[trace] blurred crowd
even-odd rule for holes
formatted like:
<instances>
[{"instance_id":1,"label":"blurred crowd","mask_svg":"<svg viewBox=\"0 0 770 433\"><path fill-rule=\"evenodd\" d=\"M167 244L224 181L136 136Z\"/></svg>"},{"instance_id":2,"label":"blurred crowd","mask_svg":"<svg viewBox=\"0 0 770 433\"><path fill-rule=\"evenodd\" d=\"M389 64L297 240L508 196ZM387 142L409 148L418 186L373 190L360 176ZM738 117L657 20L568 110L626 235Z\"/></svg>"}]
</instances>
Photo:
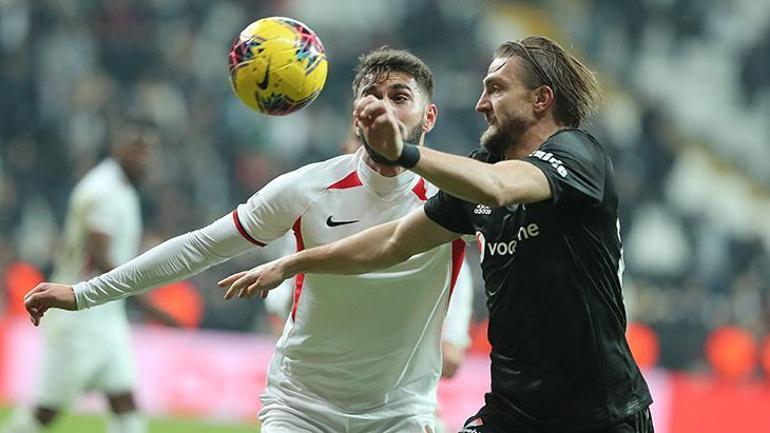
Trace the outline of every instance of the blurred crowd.
<instances>
[{"instance_id":1,"label":"blurred crowd","mask_svg":"<svg viewBox=\"0 0 770 433\"><path fill-rule=\"evenodd\" d=\"M384 44L408 48L428 62L435 74L439 121L427 143L443 150L462 154L475 147L484 122L473 110L492 51L499 42L531 33L545 33L579 53L598 73L606 94L603 108L589 126L613 154L622 200L621 227L626 259L626 293L630 319L650 325L660 340L660 366L694 370L704 366L705 342L712 329L735 324L758 340L770 332L770 122L770 4L748 0L588 0L584 2L428 0L356 1L277 0L267 1L146 0L1 0L0 5L0 272L20 259L49 274L71 188L81 175L106 154L108 132L123 116L139 114L153 118L164 135L150 178L141 188L146 230L145 247L198 227L230 211L278 174L339 153L350 123L352 70L359 54ZM329 77L321 97L308 108L284 118L271 118L249 111L233 95L228 84L227 53L236 33L255 18L281 14L306 21L323 39L329 59ZM202 327L236 330L267 330L262 302L223 302L215 280L272 257L279 252L269 248L248 254L190 280L203 299ZM477 319L484 318L483 297L478 296Z\"/></svg>"}]
</instances>

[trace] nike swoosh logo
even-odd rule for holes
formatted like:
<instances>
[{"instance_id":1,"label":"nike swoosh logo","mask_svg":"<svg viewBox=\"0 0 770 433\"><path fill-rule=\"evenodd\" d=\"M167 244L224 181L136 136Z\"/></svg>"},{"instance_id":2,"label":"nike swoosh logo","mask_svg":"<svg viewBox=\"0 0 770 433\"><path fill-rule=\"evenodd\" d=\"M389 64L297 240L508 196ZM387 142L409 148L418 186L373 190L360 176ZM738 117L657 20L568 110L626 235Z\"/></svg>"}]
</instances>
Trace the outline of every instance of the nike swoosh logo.
<instances>
[{"instance_id":1,"label":"nike swoosh logo","mask_svg":"<svg viewBox=\"0 0 770 433\"><path fill-rule=\"evenodd\" d=\"M269 77L270 65L270 60L268 60L268 63L266 68L264 77L262 81L258 83L258 87L263 90L266 90L268 86Z\"/></svg>"},{"instance_id":2,"label":"nike swoosh logo","mask_svg":"<svg viewBox=\"0 0 770 433\"><path fill-rule=\"evenodd\" d=\"M332 227L338 226L355 223L359 221L360 220L339 221L334 221L332 220L332 216L329 216L326 221L327 226Z\"/></svg>"}]
</instances>

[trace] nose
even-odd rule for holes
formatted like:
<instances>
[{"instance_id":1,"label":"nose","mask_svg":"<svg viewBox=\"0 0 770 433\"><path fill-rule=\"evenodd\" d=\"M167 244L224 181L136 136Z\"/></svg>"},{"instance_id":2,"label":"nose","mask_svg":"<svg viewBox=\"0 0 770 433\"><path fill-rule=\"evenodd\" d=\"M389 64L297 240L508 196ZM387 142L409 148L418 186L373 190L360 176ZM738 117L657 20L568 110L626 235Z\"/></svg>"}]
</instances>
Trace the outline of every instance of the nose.
<instances>
[{"instance_id":1,"label":"nose","mask_svg":"<svg viewBox=\"0 0 770 433\"><path fill-rule=\"evenodd\" d=\"M475 110L480 113L485 113L489 111L491 107L490 104L489 99L485 92L483 92L480 97L475 107Z\"/></svg>"}]
</instances>

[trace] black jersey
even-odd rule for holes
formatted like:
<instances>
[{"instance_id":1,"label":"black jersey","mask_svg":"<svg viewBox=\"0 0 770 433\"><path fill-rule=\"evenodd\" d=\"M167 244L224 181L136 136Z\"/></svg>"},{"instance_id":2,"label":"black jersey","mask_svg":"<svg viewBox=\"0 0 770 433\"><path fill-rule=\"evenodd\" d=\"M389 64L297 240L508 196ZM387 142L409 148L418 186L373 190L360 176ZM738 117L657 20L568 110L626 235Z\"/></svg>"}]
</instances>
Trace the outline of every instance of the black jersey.
<instances>
[{"instance_id":1,"label":"black jersey","mask_svg":"<svg viewBox=\"0 0 770 433\"><path fill-rule=\"evenodd\" d=\"M555 134L524 160L542 169L550 185L553 198L541 202L494 208L461 200L442 191L426 203L425 210L429 218L451 231L477 235L483 249L481 261L489 311L488 335L491 345L492 382L486 409L520 424L546 430L567 430L610 423L629 416L652 403L648 388L631 354L625 338L626 318L620 280L623 266L618 227L618 200L612 163L602 146L589 133L576 129L566 129ZM470 157L491 162L488 152L477 149Z\"/></svg>"}]
</instances>

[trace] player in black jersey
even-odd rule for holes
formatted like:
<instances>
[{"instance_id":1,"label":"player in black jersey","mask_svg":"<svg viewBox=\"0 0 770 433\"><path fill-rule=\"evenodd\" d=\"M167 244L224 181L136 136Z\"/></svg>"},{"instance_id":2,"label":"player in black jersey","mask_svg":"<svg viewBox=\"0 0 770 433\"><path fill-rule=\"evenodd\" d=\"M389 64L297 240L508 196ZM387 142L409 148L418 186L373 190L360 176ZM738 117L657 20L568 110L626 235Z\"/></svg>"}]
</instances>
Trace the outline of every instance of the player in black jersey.
<instances>
[{"instance_id":1,"label":"player in black jersey","mask_svg":"<svg viewBox=\"0 0 770 433\"><path fill-rule=\"evenodd\" d=\"M371 149L425 177L443 190L419 210L401 220L375 228L333 244L313 249L225 278L221 284L246 297L270 289L284 279L301 272L357 274L397 264L407 258L465 234L476 234L483 244L482 267L490 318L488 334L492 347L492 383L483 408L465 424L464 432L510 433L525 432L653 432L649 409L652 399L625 340L626 318L621 287L622 251L618 231L618 199L612 163L602 145L579 127L596 104L598 89L594 75L556 43L542 36L501 43L489 68L476 109L484 115L489 126L481 138L482 148L465 158L403 143L402 127L392 114L391 102L370 96L358 100L354 112L357 125Z\"/></svg>"}]
</instances>

